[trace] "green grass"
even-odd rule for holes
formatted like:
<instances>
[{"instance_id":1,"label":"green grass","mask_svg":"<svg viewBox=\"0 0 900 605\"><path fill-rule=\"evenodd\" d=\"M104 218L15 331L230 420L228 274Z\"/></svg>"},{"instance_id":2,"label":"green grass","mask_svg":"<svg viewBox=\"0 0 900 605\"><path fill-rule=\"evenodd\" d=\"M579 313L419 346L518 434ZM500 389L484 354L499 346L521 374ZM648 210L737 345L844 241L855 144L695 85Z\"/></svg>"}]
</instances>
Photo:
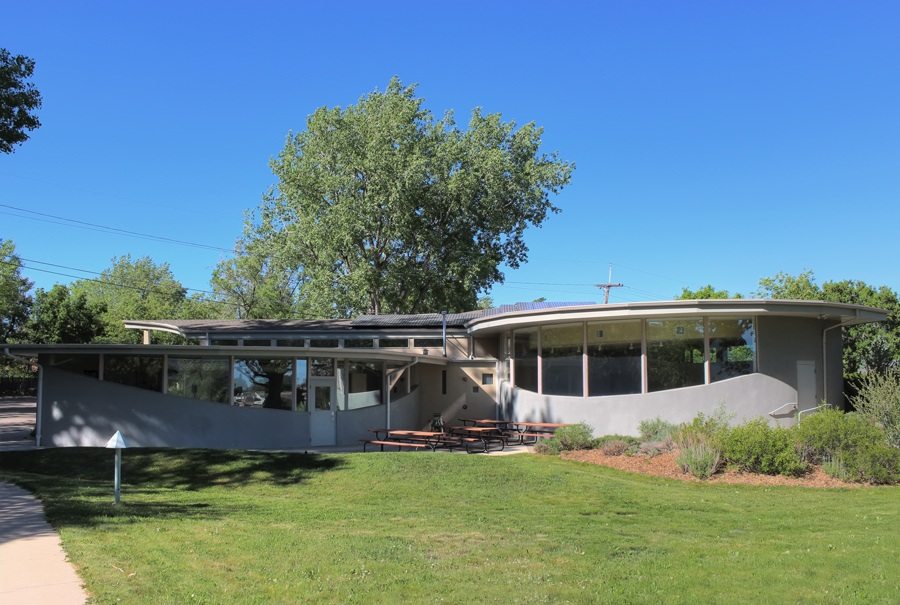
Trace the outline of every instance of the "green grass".
<instances>
[{"instance_id":1,"label":"green grass","mask_svg":"<svg viewBox=\"0 0 900 605\"><path fill-rule=\"evenodd\" d=\"M68 552L98 603L745 603L897 603L900 597L900 487L847 490L824 490L695 484L640 476L549 457L524 456L494 457L421 453L314 456L244 452L125 450L123 505L111 505L113 452L91 448L0 453L0 476L38 492Z\"/></svg>"}]
</instances>

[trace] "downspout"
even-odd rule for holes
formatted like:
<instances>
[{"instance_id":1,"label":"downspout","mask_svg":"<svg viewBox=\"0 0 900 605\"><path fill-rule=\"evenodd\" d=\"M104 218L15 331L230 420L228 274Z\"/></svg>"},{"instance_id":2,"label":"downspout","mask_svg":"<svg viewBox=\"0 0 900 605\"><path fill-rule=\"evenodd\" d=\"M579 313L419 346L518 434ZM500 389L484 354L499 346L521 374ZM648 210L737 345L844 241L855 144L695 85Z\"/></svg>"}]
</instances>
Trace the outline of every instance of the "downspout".
<instances>
[{"instance_id":1,"label":"downspout","mask_svg":"<svg viewBox=\"0 0 900 605\"><path fill-rule=\"evenodd\" d=\"M831 330L852 325L857 322L854 320L848 320L823 329L822 338L823 378L823 399L825 403L828 403L828 395L827 391L828 387L827 378L827 333Z\"/></svg>"},{"instance_id":2,"label":"downspout","mask_svg":"<svg viewBox=\"0 0 900 605\"><path fill-rule=\"evenodd\" d=\"M390 376L396 373L406 371L419 362L419 358L415 358L409 363L403 366L386 371L385 375L386 379L385 383L386 399L386 429L391 429L391 401Z\"/></svg>"},{"instance_id":3,"label":"downspout","mask_svg":"<svg viewBox=\"0 0 900 605\"><path fill-rule=\"evenodd\" d=\"M35 447L41 447L41 430L42 408L42 400L43 366L37 362L38 368L37 399L35 423ZM4 347L3 354L8 357L21 363L31 366L33 363L26 358L11 353L8 347Z\"/></svg>"}]
</instances>

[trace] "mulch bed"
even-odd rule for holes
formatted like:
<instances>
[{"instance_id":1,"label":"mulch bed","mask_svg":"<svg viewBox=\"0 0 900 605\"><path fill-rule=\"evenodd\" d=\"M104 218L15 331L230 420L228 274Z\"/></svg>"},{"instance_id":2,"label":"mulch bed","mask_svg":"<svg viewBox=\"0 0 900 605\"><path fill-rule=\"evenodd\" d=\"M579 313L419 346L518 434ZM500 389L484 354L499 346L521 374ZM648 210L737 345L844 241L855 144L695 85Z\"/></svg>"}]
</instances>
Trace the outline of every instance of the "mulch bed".
<instances>
[{"instance_id":1,"label":"mulch bed","mask_svg":"<svg viewBox=\"0 0 900 605\"><path fill-rule=\"evenodd\" d=\"M601 450L580 450L561 453L561 457L565 459L591 463L626 471L686 481L701 482L691 474L682 471L675 461L678 454L677 450L652 457L642 456L612 456L604 455ZM747 473L726 469L703 482L712 483L743 484L773 486L798 486L824 488L858 488L864 486L857 483L848 483L828 476L820 467L816 466L808 474L801 477L793 477Z\"/></svg>"}]
</instances>

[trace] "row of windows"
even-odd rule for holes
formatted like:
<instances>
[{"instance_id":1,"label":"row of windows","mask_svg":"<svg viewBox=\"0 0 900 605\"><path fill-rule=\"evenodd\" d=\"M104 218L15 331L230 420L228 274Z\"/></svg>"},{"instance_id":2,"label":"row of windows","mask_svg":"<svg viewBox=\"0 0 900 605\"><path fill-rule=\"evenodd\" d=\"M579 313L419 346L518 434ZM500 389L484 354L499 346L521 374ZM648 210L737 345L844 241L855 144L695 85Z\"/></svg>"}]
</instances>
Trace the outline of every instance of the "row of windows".
<instances>
[{"instance_id":1,"label":"row of windows","mask_svg":"<svg viewBox=\"0 0 900 605\"><path fill-rule=\"evenodd\" d=\"M706 356L707 344L709 353L709 382L755 372L756 343L753 318L682 318L592 322L530 328L514 331L512 345L514 384L522 389L553 395L584 396L586 371L588 396L596 396L641 393L645 382L642 358L646 354L646 391L657 391L707 383Z\"/></svg>"},{"instance_id":2,"label":"row of windows","mask_svg":"<svg viewBox=\"0 0 900 605\"><path fill-rule=\"evenodd\" d=\"M383 368L380 362L346 361L346 396L343 401L333 402L331 385L336 375L336 361L332 358L262 359L233 359L226 358L104 354L102 380L159 392L165 391L172 395L239 406L286 410L308 411L311 405L315 409L330 410L336 402L339 409L357 409L381 404L381 395ZM50 364L58 368L97 378L101 377L99 355L54 355ZM312 383L320 391L310 394L308 386Z\"/></svg>"},{"instance_id":3,"label":"row of windows","mask_svg":"<svg viewBox=\"0 0 900 605\"><path fill-rule=\"evenodd\" d=\"M243 339L229 338L214 338L210 340L210 345L219 346L274 346L283 347L342 348L439 348L443 347L443 338L343 338L279 339L261 339L247 338Z\"/></svg>"}]
</instances>

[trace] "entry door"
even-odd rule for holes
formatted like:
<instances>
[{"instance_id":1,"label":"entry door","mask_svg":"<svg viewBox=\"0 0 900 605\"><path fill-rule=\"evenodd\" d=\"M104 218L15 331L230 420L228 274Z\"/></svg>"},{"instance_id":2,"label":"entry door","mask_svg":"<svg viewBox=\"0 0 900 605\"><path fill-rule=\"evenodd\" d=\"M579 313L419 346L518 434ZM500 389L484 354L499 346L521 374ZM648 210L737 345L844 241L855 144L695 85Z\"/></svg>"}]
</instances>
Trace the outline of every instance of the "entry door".
<instances>
[{"instance_id":1,"label":"entry door","mask_svg":"<svg viewBox=\"0 0 900 605\"><path fill-rule=\"evenodd\" d=\"M816 361L797 361L797 376L798 410L810 409L816 407L817 403L816 398Z\"/></svg>"},{"instance_id":2,"label":"entry door","mask_svg":"<svg viewBox=\"0 0 900 605\"><path fill-rule=\"evenodd\" d=\"M312 377L309 385L310 427L311 446L332 446L336 444L336 381L334 377L326 378Z\"/></svg>"}]
</instances>

